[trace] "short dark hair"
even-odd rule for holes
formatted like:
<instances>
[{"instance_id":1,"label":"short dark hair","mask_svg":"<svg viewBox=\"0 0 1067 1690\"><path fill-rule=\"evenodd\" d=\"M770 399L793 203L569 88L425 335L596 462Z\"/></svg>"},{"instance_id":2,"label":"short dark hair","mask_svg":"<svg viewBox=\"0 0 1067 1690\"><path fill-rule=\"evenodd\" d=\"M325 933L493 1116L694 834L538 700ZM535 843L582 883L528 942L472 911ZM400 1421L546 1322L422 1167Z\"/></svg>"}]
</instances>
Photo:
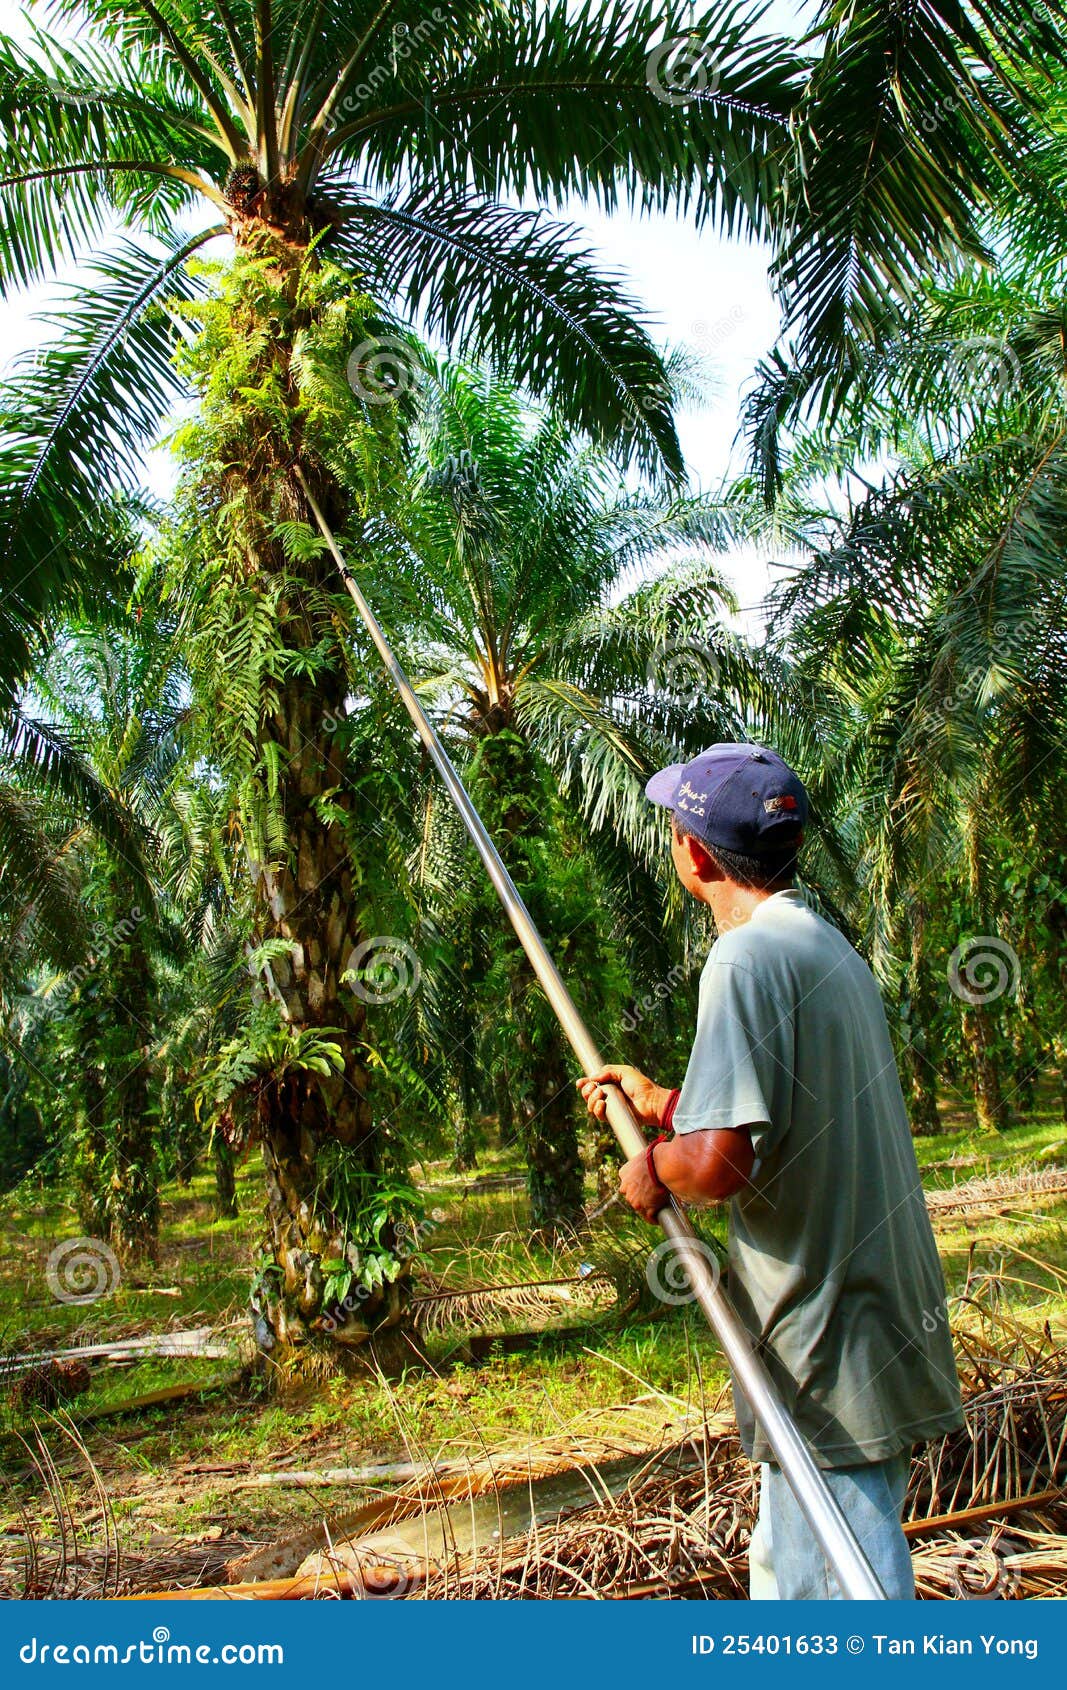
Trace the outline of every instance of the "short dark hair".
<instances>
[{"instance_id":1,"label":"short dark hair","mask_svg":"<svg viewBox=\"0 0 1067 1690\"><path fill-rule=\"evenodd\" d=\"M790 887L796 878L800 845L756 856L737 852L710 844L673 811L674 824L680 837L694 839L706 852L720 870L734 883L750 889L772 892Z\"/></svg>"}]
</instances>

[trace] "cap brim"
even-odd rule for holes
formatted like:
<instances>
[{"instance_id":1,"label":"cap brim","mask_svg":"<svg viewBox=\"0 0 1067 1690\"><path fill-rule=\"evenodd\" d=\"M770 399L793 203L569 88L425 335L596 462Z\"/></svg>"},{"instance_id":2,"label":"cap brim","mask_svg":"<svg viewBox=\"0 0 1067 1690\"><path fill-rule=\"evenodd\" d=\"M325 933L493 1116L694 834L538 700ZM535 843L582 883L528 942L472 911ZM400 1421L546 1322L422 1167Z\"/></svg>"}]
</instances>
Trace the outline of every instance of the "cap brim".
<instances>
[{"instance_id":1,"label":"cap brim","mask_svg":"<svg viewBox=\"0 0 1067 1690\"><path fill-rule=\"evenodd\" d=\"M668 767L658 772L650 778L645 787L645 795L651 803L667 807L673 807L681 775L685 765L680 763Z\"/></svg>"}]
</instances>

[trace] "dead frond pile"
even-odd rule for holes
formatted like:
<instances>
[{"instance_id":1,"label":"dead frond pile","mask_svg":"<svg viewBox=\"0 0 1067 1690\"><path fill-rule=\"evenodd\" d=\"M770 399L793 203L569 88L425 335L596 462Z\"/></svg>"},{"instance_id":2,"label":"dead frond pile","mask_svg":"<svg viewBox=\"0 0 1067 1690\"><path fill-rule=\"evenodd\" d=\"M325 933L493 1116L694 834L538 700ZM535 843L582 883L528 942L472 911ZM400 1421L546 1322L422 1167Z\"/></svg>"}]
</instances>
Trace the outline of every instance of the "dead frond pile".
<instances>
[{"instance_id":1,"label":"dead frond pile","mask_svg":"<svg viewBox=\"0 0 1067 1690\"><path fill-rule=\"evenodd\" d=\"M0 1596L64 1599L88 1595L107 1597L117 1594L121 1576L121 1559L118 1533L109 1497L100 1474L76 1428L65 1415L49 1414L47 1418L59 1444L66 1445L88 1479L95 1504L88 1516L73 1503L72 1493L39 1423L34 1422L27 1436L13 1434L27 1456L27 1466L46 1502L51 1523L42 1530L34 1524L17 1490L13 1494L18 1524L6 1532L0 1544Z\"/></svg>"},{"instance_id":2,"label":"dead frond pile","mask_svg":"<svg viewBox=\"0 0 1067 1690\"><path fill-rule=\"evenodd\" d=\"M966 1428L933 1444L915 1459L905 1512L919 1595L926 1599L1049 1596L1067 1594L1067 1501L1063 1489L1067 1418L1067 1350L1017 1328L988 1322L981 1333L960 1336L960 1366L965 1390ZM747 1594L747 1554L757 1495L752 1466L742 1457L735 1433L718 1422L707 1425L701 1462L681 1471L662 1455L648 1465L616 1499L582 1509L489 1551L438 1569L416 1593L433 1598L530 1599L660 1597L732 1598Z\"/></svg>"}]
</instances>

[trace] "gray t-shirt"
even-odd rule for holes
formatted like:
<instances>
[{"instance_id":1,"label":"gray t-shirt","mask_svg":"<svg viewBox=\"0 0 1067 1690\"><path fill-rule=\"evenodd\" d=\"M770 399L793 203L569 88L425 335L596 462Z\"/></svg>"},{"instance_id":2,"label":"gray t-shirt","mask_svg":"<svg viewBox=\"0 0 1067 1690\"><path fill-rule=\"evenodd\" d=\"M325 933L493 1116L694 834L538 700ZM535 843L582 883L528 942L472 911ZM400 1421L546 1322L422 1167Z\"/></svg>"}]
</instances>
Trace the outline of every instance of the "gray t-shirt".
<instances>
[{"instance_id":1,"label":"gray t-shirt","mask_svg":"<svg viewBox=\"0 0 1067 1690\"><path fill-rule=\"evenodd\" d=\"M877 1462L963 1423L947 1319L944 1280L923 1196L884 1009L871 971L846 940L791 888L761 902L748 922L719 936L702 973L695 1040L674 1120L676 1133L750 1125L757 1160L751 1181L731 1202L728 1292L819 1463L831 1467ZM744 1449L756 1461L774 1459L736 1385L735 1404Z\"/></svg>"}]
</instances>

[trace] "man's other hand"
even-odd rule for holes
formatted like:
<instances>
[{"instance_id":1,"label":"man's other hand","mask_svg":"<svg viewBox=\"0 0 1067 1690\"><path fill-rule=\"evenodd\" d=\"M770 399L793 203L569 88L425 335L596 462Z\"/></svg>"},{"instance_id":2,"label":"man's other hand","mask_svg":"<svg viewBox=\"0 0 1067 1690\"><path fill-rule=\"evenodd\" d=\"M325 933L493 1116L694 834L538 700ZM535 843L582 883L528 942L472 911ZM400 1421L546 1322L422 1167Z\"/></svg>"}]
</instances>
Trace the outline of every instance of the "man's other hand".
<instances>
[{"instance_id":1,"label":"man's other hand","mask_svg":"<svg viewBox=\"0 0 1067 1690\"><path fill-rule=\"evenodd\" d=\"M650 1223L655 1223L658 1213L669 1204L670 1198L661 1185L652 1180L649 1172L645 1153L641 1153L623 1165L620 1171L620 1189L625 1200L636 1213Z\"/></svg>"},{"instance_id":2,"label":"man's other hand","mask_svg":"<svg viewBox=\"0 0 1067 1690\"><path fill-rule=\"evenodd\" d=\"M659 1126L671 1094L671 1089L657 1085L633 1066L622 1065L605 1069L596 1075L583 1077L576 1082L590 1114L601 1120L606 1117L607 1097L606 1086L613 1084L620 1088L630 1103L633 1112L641 1124Z\"/></svg>"}]
</instances>

